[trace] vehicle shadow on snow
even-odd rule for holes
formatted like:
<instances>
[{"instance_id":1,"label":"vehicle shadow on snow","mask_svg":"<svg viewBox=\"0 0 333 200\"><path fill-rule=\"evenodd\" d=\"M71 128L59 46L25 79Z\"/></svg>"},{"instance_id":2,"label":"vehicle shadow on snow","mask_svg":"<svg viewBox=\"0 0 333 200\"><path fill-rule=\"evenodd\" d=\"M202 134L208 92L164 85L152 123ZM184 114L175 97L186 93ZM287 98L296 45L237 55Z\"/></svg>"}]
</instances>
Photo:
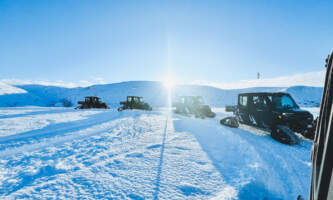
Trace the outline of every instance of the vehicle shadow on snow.
<instances>
[{"instance_id":1,"label":"vehicle shadow on snow","mask_svg":"<svg viewBox=\"0 0 333 200\"><path fill-rule=\"evenodd\" d=\"M215 120L204 120L189 118L178 116L173 122L174 128L176 132L186 132L194 136L204 151L210 159L215 168L220 172L221 176L226 182L237 190L239 199L279 199L292 198L296 199L296 193L307 195L303 192L307 189L308 177L298 177L298 164L309 158L309 150L311 147L311 142L302 142L303 146L295 147L282 144L274 140L268 135L257 135L244 130L231 128L222 126ZM294 179L285 176L289 174L294 174L298 180L291 180ZM311 170L308 165L300 174ZM290 159L287 155L290 154Z\"/></svg>"},{"instance_id":2,"label":"vehicle shadow on snow","mask_svg":"<svg viewBox=\"0 0 333 200\"><path fill-rule=\"evenodd\" d=\"M168 117L166 121L164 130L163 135L162 144L160 146L160 157L159 164L158 166L156 179L154 192L153 196L154 200L157 200L159 195L160 189L160 184L162 169L164 156L165 144L168 125L169 117Z\"/></svg>"}]
</instances>

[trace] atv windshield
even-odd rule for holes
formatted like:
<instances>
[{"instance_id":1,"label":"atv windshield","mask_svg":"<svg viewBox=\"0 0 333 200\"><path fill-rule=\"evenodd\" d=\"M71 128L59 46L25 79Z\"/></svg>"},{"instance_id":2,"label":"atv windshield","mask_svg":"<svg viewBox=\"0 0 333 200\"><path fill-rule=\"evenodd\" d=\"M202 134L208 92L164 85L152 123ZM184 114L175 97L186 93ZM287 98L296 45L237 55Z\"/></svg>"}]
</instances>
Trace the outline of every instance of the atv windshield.
<instances>
[{"instance_id":1,"label":"atv windshield","mask_svg":"<svg viewBox=\"0 0 333 200\"><path fill-rule=\"evenodd\" d=\"M204 101L202 97L196 97L194 101L194 103L201 105L204 104Z\"/></svg>"},{"instance_id":2,"label":"atv windshield","mask_svg":"<svg viewBox=\"0 0 333 200\"><path fill-rule=\"evenodd\" d=\"M136 103L140 103L141 102L141 98L137 97L138 98L134 98L134 102Z\"/></svg>"},{"instance_id":3,"label":"atv windshield","mask_svg":"<svg viewBox=\"0 0 333 200\"><path fill-rule=\"evenodd\" d=\"M299 108L297 104L295 102L289 95L285 94L281 95L273 96L273 106L277 109L282 110L286 110L292 109Z\"/></svg>"}]
</instances>

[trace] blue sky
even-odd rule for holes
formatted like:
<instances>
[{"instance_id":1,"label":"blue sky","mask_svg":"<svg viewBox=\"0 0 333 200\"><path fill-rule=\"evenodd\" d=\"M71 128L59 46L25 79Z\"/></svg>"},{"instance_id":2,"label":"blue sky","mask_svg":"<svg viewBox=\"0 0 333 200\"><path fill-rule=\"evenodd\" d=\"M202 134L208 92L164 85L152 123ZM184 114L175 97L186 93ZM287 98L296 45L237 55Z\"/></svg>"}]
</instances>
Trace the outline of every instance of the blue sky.
<instances>
[{"instance_id":1,"label":"blue sky","mask_svg":"<svg viewBox=\"0 0 333 200\"><path fill-rule=\"evenodd\" d=\"M10 78L21 79L75 82L100 78L109 83L132 80L163 80L169 70L178 81L185 82L207 81L212 82L226 82L255 79L258 71L265 79L323 70L324 59L333 48L333 28L332 23L333 1L198 1L107 1L63 0L51 1L0 0L0 79Z\"/></svg>"}]
</instances>

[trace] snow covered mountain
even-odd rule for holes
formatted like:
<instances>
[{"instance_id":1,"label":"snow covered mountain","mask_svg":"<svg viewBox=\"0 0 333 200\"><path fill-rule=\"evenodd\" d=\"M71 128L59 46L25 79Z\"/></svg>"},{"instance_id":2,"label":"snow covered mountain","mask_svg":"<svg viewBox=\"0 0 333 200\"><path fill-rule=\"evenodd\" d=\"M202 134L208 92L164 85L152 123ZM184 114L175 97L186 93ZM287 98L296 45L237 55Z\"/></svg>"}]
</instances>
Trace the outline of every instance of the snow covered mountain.
<instances>
[{"instance_id":1,"label":"snow covered mountain","mask_svg":"<svg viewBox=\"0 0 333 200\"><path fill-rule=\"evenodd\" d=\"M10 85L2 82L0 82L0 95L11 94L26 93L26 91L17 87L13 86Z\"/></svg>"},{"instance_id":2,"label":"snow covered mountain","mask_svg":"<svg viewBox=\"0 0 333 200\"><path fill-rule=\"evenodd\" d=\"M127 95L132 95L143 96L146 101L155 107L167 105L167 91L161 82L145 81L131 81L129 82L124 82L111 84L97 85L86 87L66 88L62 87L39 85L11 85L0 82L0 107L31 106L62 106L67 105L72 106L76 106L76 102L89 95L98 96L110 106L115 107L119 107L119 102L125 99ZM237 99L237 94L241 92L273 92L284 91L290 93L300 106L308 107L319 106L323 89L320 87L298 86L288 87L259 87L243 89L234 89L226 90L209 86L195 85L181 85L174 88L172 95L174 99L178 96L191 95L203 96L207 104L216 107L223 107L230 104L235 104Z\"/></svg>"}]
</instances>

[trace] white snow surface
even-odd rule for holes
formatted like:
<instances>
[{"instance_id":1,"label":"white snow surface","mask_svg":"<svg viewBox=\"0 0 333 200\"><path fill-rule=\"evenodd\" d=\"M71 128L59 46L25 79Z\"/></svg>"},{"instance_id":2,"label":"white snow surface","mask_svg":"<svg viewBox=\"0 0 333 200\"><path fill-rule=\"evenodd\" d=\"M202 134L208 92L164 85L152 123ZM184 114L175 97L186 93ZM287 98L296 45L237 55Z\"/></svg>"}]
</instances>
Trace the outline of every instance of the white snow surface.
<instances>
[{"instance_id":1,"label":"white snow surface","mask_svg":"<svg viewBox=\"0 0 333 200\"><path fill-rule=\"evenodd\" d=\"M309 191L311 169L310 150L313 142L303 139L300 145L290 146L282 144L272 139L269 135L257 134L247 130L224 127L219 124L219 119L227 115L222 108L214 109L217 113L216 119L199 119L186 117L174 114L166 109L151 111L128 111L118 112L114 110L79 110L60 108L22 107L24 108L0 108L0 199L169 199L296 199L298 195L308 197ZM317 107L309 110L317 112Z\"/></svg>"}]
</instances>

